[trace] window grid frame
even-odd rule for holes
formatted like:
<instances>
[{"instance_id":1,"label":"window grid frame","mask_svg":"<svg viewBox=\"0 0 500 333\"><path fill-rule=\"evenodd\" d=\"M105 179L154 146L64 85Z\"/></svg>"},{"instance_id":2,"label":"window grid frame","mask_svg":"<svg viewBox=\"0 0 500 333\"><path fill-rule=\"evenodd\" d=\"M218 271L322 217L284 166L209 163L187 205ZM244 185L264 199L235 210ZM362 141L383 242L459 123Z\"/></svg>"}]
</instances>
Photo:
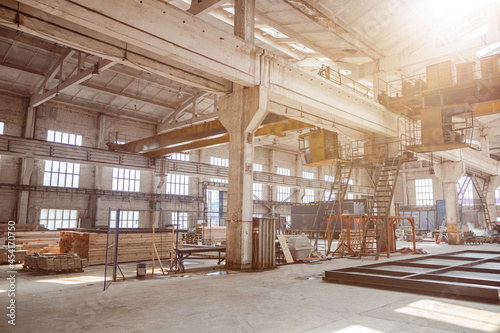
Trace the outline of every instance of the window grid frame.
<instances>
[{"instance_id":1,"label":"window grid frame","mask_svg":"<svg viewBox=\"0 0 500 333\"><path fill-rule=\"evenodd\" d=\"M277 188L277 201L282 202L291 202L291 197L290 199L291 191L291 187L287 186L278 185Z\"/></svg>"},{"instance_id":2,"label":"window grid frame","mask_svg":"<svg viewBox=\"0 0 500 333\"><path fill-rule=\"evenodd\" d=\"M140 174L141 174L140 170L129 169L119 168L113 168L112 173L112 191L136 192L140 192Z\"/></svg>"},{"instance_id":3,"label":"window grid frame","mask_svg":"<svg viewBox=\"0 0 500 333\"><path fill-rule=\"evenodd\" d=\"M416 205L420 207L426 207L434 205L433 192L433 182L432 178L426 178L422 179L415 179L415 195Z\"/></svg>"},{"instance_id":4,"label":"window grid frame","mask_svg":"<svg viewBox=\"0 0 500 333\"><path fill-rule=\"evenodd\" d=\"M64 209L58 209L42 208L40 211L40 224L45 226L48 230L57 230L57 228L76 228L78 221L78 210ZM59 214L60 218L57 218Z\"/></svg>"}]
</instances>

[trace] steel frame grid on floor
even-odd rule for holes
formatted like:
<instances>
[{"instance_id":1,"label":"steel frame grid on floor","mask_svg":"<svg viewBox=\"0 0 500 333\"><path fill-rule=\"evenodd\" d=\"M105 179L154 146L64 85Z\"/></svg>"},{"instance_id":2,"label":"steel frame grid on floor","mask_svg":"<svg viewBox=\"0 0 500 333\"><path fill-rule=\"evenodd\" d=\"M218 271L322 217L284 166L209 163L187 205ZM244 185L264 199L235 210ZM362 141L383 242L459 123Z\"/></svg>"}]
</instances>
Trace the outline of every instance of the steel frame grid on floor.
<instances>
[{"instance_id":1,"label":"steel frame grid on floor","mask_svg":"<svg viewBox=\"0 0 500 333\"><path fill-rule=\"evenodd\" d=\"M500 252L490 251L467 250L456 252L387 262L335 270L326 271L323 280L331 282L362 285L370 287L383 287L423 293L436 293L443 297L468 297L500 301Z\"/></svg>"}]
</instances>

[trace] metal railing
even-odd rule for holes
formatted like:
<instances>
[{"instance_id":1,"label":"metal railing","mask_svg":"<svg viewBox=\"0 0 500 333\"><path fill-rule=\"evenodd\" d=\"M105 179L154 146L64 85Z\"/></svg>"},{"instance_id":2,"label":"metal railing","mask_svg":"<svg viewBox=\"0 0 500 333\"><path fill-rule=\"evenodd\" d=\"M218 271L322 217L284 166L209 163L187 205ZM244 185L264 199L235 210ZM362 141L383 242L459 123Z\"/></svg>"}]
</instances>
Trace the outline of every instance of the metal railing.
<instances>
[{"instance_id":1,"label":"metal railing","mask_svg":"<svg viewBox=\"0 0 500 333\"><path fill-rule=\"evenodd\" d=\"M340 86L348 87L354 92L362 95L367 98L373 99L373 93L372 89L352 79L345 75L341 74L339 70L335 70L328 66L322 65L318 72L318 75L325 78L334 83Z\"/></svg>"}]
</instances>

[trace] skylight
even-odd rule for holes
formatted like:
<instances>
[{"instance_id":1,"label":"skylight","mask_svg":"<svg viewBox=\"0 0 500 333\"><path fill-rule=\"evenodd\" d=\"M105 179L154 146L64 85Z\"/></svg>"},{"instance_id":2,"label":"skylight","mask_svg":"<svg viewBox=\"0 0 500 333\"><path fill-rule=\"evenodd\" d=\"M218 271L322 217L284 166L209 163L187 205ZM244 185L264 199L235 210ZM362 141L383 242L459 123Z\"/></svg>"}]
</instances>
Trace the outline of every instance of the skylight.
<instances>
[{"instance_id":1,"label":"skylight","mask_svg":"<svg viewBox=\"0 0 500 333\"><path fill-rule=\"evenodd\" d=\"M301 52L306 53L314 53L316 52L302 44L298 43L289 43L288 45L292 46L295 49Z\"/></svg>"},{"instance_id":2,"label":"skylight","mask_svg":"<svg viewBox=\"0 0 500 333\"><path fill-rule=\"evenodd\" d=\"M485 34L488 30L488 25L486 24L479 28L469 33L463 37L463 40L466 41L472 40L477 38Z\"/></svg>"},{"instance_id":3,"label":"skylight","mask_svg":"<svg viewBox=\"0 0 500 333\"><path fill-rule=\"evenodd\" d=\"M281 39L284 38L289 38L288 36L282 33L276 29L272 27L261 27L263 28L258 28L267 34L272 36L272 37Z\"/></svg>"},{"instance_id":4,"label":"skylight","mask_svg":"<svg viewBox=\"0 0 500 333\"><path fill-rule=\"evenodd\" d=\"M482 49L476 53L477 57L480 58L486 55L491 52L496 50L500 48L500 42L496 42Z\"/></svg>"}]
</instances>

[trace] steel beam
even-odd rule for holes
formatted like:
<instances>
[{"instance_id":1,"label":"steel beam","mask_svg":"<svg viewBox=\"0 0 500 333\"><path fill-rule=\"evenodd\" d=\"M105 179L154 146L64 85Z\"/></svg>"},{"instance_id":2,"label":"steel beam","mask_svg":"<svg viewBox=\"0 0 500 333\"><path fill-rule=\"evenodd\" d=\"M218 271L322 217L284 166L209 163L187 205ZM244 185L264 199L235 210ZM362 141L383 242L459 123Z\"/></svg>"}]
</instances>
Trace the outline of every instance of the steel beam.
<instances>
[{"instance_id":1,"label":"steel beam","mask_svg":"<svg viewBox=\"0 0 500 333\"><path fill-rule=\"evenodd\" d=\"M120 151L126 151L136 153L146 153L155 151L159 149L192 141L216 137L228 133L219 120L214 120L212 121L180 129L131 142L121 145L108 143L108 146L112 149Z\"/></svg>"}]
</instances>

